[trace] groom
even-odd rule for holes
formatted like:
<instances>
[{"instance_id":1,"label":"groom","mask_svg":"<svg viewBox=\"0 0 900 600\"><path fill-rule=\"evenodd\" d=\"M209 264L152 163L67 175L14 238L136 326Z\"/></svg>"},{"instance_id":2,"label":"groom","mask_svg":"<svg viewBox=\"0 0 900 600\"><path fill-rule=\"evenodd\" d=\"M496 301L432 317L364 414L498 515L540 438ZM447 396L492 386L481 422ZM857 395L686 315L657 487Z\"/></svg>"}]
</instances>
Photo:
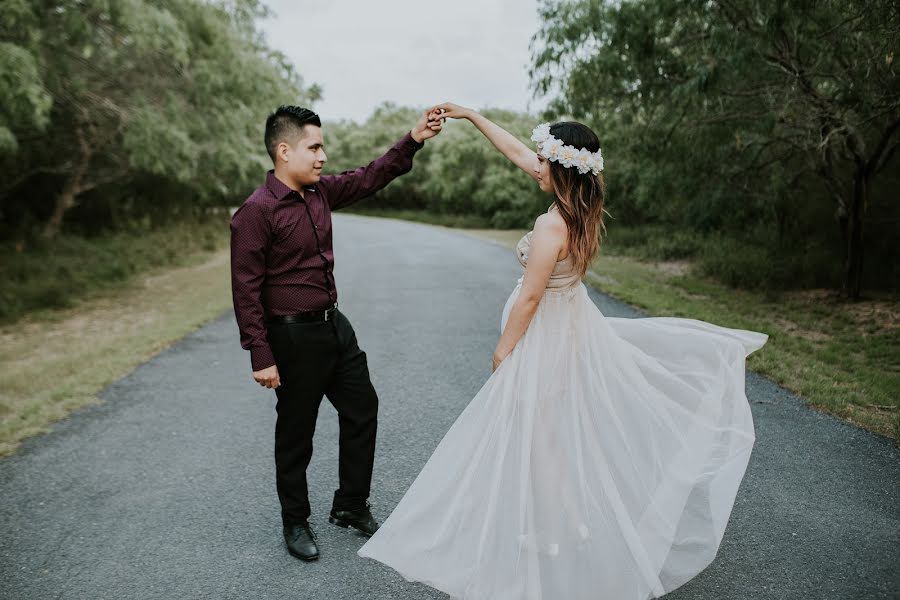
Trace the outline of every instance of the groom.
<instances>
[{"instance_id":1,"label":"groom","mask_svg":"<svg viewBox=\"0 0 900 600\"><path fill-rule=\"evenodd\" d=\"M337 309L331 212L371 195L411 169L414 154L442 129L437 113L426 112L392 148L367 166L332 176L320 175L326 160L320 117L309 109L282 105L266 120L265 145L274 165L263 185L256 189L235 213L231 222L231 263L233 302L243 348L249 350L254 380L264 387L274 389L277 397L275 439L276 486L281 506L284 536L289 552L301 560L316 560L320 554L308 521L311 512L305 472L313 453L312 443L320 402L325 395L339 414L339 489L335 492L329 522L371 535L379 528L368 507L376 436L378 398L370 380L365 353L359 347L350 321Z\"/></svg>"}]
</instances>

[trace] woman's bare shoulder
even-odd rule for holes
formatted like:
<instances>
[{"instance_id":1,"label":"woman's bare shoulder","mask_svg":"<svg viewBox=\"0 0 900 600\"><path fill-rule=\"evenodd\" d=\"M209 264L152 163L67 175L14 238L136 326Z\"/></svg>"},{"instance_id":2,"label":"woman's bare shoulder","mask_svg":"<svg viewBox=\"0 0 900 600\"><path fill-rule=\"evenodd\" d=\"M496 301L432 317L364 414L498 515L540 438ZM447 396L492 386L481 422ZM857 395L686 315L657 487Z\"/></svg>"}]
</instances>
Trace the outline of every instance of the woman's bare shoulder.
<instances>
[{"instance_id":1,"label":"woman's bare shoulder","mask_svg":"<svg viewBox=\"0 0 900 600\"><path fill-rule=\"evenodd\" d=\"M534 226L534 235L546 244L551 245L557 249L557 260L562 260L568 255L567 244L568 228L563 218L556 210L539 216L536 220Z\"/></svg>"},{"instance_id":2,"label":"woman's bare shoulder","mask_svg":"<svg viewBox=\"0 0 900 600\"><path fill-rule=\"evenodd\" d=\"M558 211L553 211L539 215L535 222L534 227L535 231L541 230L541 231L554 236L562 235L564 238L567 233L567 226L564 219Z\"/></svg>"}]
</instances>

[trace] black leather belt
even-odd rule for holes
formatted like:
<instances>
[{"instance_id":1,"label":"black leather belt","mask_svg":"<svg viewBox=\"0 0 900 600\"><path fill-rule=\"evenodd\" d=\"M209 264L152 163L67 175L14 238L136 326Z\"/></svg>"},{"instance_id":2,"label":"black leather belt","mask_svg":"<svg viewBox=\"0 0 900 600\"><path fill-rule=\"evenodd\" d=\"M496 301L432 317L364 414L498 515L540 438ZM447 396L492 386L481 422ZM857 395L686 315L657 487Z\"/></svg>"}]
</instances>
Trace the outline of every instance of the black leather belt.
<instances>
[{"instance_id":1,"label":"black leather belt","mask_svg":"<svg viewBox=\"0 0 900 600\"><path fill-rule=\"evenodd\" d=\"M335 314L337 310L337 305L328 309L320 311L310 311L287 315L266 315L266 321L272 323L282 323L286 324L295 323L326 322L334 319Z\"/></svg>"}]
</instances>

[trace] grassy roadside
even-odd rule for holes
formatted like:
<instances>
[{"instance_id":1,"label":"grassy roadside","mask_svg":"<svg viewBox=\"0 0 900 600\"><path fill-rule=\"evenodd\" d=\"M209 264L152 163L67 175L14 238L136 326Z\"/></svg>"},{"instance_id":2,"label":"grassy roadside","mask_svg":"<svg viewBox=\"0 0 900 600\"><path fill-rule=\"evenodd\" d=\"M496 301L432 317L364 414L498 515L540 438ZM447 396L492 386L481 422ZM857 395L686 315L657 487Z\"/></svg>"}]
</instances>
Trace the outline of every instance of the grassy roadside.
<instances>
[{"instance_id":1,"label":"grassy roadside","mask_svg":"<svg viewBox=\"0 0 900 600\"><path fill-rule=\"evenodd\" d=\"M800 396L811 406L895 439L900 439L900 298L885 296L854 304L839 300L832 291L816 290L783 293L777 297L758 292L736 290L696 274L687 261L649 262L626 256L602 253L594 262L588 281L599 289L650 314L696 318L725 326L766 332L771 337L766 346L748 359L748 367L767 376ZM468 233L513 247L525 231L469 230Z\"/></svg>"},{"instance_id":2,"label":"grassy roadside","mask_svg":"<svg viewBox=\"0 0 900 600\"><path fill-rule=\"evenodd\" d=\"M179 266L194 262L197 256L223 248L227 243L229 232L227 217L217 215L208 218L182 221L151 229L135 224L132 229L90 238L70 234L51 241L37 240L0 243L0 279L5 283L0 289L0 325L10 324L23 317L35 318L43 314L53 315L57 310L72 307L83 300L101 296L130 285L133 278L156 268Z\"/></svg>"},{"instance_id":3,"label":"grassy roadside","mask_svg":"<svg viewBox=\"0 0 900 600\"><path fill-rule=\"evenodd\" d=\"M182 254L176 267L162 267L134 274L126 281L83 295L88 298L68 308L34 312L14 323L0 326L0 456L10 455L25 438L47 431L49 426L77 408L97 402L97 393L108 384L128 374L137 366L198 327L224 312L231 304L228 251L224 248L228 230L226 226L215 251L200 249ZM214 244L205 241L207 249Z\"/></svg>"}]
</instances>

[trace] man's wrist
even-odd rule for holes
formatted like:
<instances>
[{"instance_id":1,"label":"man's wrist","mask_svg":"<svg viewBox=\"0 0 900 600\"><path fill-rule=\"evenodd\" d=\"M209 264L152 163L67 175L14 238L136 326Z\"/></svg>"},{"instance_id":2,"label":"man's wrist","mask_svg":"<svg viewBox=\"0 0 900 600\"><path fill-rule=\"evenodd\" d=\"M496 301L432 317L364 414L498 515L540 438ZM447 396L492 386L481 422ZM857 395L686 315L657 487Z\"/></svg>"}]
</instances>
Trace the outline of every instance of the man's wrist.
<instances>
[{"instance_id":1,"label":"man's wrist","mask_svg":"<svg viewBox=\"0 0 900 600\"><path fill-rule=\"evenodd\" d=\"M251 359L251 365L254 372L260 371L276 364L273 354L270 347L268 345L264 346L260 346L250 349Z\"/></svg>"},{"instance_id":2,"label":"man's wrist","mask_svg":"<svg viewBox=\"0 0 900 600\"><path fill-rule=\"evenodd\" d=\"M424 144L424 138L421 137L421 133L417 132L415 128L413 128L410 132L410 136L411 136L413 140L419 144Z\"/></svg>"}]
</instances>

